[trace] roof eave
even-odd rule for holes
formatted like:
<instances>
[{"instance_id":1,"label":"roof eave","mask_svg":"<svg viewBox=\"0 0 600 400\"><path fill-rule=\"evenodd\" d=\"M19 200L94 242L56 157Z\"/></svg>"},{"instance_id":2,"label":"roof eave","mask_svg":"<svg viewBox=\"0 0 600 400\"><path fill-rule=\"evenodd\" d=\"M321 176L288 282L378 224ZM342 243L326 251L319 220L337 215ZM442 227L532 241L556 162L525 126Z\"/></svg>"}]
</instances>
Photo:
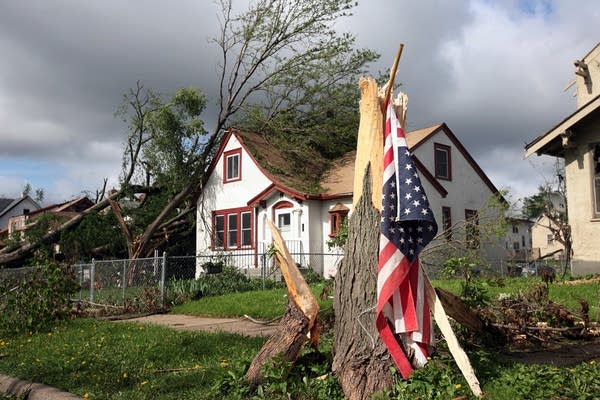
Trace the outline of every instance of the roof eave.
<instances>
[{"instance_id":1,"label":"roof eave","mask_svg":"<svg viewBox=\"0 0 600 400\"><path fill-rule=\"evenodd\" d=\"M557 157L564 157L564 150L562 146L562 135L568 130L581 121L593 112L600 108L600 95L598 95L564 119L554 127L525 146L525 158L535 154L540 155L544 154Z\"/></svg>"}]
</instances>

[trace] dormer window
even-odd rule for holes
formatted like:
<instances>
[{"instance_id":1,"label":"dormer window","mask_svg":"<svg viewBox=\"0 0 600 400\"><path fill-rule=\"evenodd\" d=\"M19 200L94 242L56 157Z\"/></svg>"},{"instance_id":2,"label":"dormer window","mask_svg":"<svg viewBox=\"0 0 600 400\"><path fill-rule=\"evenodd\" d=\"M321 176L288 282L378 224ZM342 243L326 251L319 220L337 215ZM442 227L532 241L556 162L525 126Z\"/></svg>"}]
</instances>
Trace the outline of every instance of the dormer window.
<instances>
[{"instance_id":1,"label":"dormer window","mask_svg":"<svg viewBox=\"0 0 600 400\"><path fill-rule=\"evenodd\" d=\"M227 183L241 180L241 147L240 149L232 150L224 153L223 159L224 161L224 183Z\"/></svg>"},{"instance_id":2,"label":"dormer window","mask_svg":"<svg viewBox=\"0 0 600 400\"><path fill-rule=\"evenodd\" d=\"M439 143L434 143L434 148L435 177L439 179L448 180L452 180L451 167L451 147Z\"/></svg>"}]
</instances>

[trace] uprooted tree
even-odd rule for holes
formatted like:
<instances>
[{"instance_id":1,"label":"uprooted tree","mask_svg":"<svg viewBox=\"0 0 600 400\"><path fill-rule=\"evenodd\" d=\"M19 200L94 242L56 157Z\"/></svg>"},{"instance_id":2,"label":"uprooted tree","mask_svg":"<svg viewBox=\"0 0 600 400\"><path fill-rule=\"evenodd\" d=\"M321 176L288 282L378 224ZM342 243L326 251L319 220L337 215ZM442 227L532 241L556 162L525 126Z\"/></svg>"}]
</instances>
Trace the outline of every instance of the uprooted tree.
<instances>
[{"instance_id":1,"label":"uprooted tree","mask_svg":"<svg viewBox=\"0 0 600 400\"><path fill-rule=\"evenodd\" d=\"M49 232L37 241L25 240L0 250L0 264L21 263L42 244L60 241L61 231L75 229L86 216L111 207L119 222L129 258L142 257L194 232L194 210L200 196L204 174L218 146L223 130L232 125L286 138L278 143L294 148L310 146L328 158L353 146L357 123L355 82L367 64L379 56L368 50L354 50L354 36L336 32L332 27L337 20L349 14L355 2L349 0L301 0L290 3L284 0L255 0L240 15L234 12L231 0L218 1L220 29L213 42L220 49L220 60L217 65L219 86L216 122L211 130L205 131L199 118L207 99L196 89L182 89L167 99L139 83L124 96L124 102L118 113L129 126L124 155L123 173L119 189L99 199L94 207ZM136 208L121 206L135 201ZM102 246L95 244L93 249L100 250Z\"/></svg>"}]
</instances>

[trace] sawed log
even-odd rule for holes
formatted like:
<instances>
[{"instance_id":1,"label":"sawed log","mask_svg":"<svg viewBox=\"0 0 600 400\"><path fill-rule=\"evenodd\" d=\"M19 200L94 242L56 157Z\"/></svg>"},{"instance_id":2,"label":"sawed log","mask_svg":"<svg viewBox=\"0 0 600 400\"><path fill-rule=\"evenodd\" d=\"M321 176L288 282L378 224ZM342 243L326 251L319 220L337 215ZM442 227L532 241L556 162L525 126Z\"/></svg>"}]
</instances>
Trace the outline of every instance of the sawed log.
<instances>
[{"instance_id":1,"label":"sawed log","mask_svg":"<svg viewBox=\"0 0 600 400\"><path fill-rule=\"evenodd\" d=\"M269 224L272 234L274 246L276 250L275 256L280 268L288 290L288 307L276 330L267 341L253 360L245 375L246 380L256 384L261 382L263 378L262 371L264 365L276 356L280 356L285 361L295 361L303 345L310 337L312 345L318 344L319 330L316 320L319 310L319 305L295 263L279 231L269 219Z\"/></svg>"}]
</instances>

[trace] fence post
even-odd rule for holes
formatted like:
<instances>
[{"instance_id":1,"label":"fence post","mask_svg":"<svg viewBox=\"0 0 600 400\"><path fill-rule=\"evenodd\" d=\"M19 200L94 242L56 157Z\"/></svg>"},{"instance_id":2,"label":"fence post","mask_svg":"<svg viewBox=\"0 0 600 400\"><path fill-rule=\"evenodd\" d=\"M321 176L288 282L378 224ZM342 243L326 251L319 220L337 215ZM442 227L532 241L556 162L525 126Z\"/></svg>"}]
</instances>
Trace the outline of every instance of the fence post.
<instances>
[{"instance_id":1,"label":"fence post","mask_svg":"<svg viewBox=\"0 0 600 400\"><path fill-rule=\"evenodd\" d=\"M122 278L122 301L124 305L125 303L125 299L126 293L125 295L125 290L127 283L127 261L125 260L123 261Z\"/></svg>"},{"instance_id":2,"label":"fence post","mask_svg":"<svg viewBox=\"0 0 600 400\"><path fill-rule=\"evenodd\" d=\"M160 290L162 307L164 308L165 304L165 281L166 271L167 255L166 251L163 252L162 261L161 271L160 286Z\"/></svg>"},{"instance_id":3,"label":"fence post","mask_svg":"<svg viewBox=\"0 0 600 400\"><path fill-rule=\"evenodd\" d=\"M90 302L94 303L94 293L95 275L95 261L96 260L92 259L90 270Z\"/></svg>"}]
</instances>

